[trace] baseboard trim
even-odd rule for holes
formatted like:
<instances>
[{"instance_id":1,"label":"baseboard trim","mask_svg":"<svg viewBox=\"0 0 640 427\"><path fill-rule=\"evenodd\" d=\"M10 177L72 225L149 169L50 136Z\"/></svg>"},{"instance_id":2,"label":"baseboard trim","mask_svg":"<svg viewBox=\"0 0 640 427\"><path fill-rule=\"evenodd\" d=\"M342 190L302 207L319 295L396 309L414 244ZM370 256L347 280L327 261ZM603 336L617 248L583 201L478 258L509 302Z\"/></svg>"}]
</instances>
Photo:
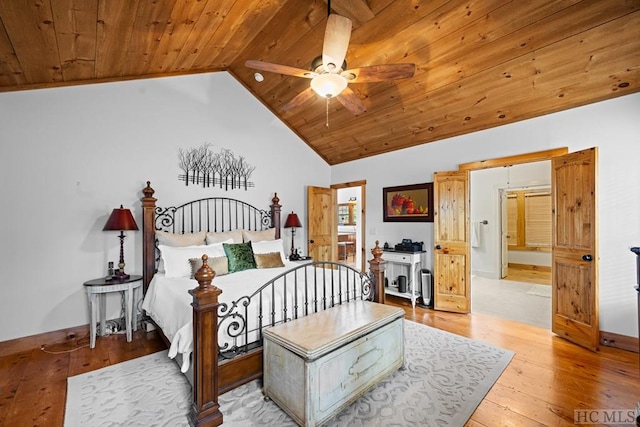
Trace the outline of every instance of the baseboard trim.
<instances>
[{"instance_id":1,"label":"baseboard trim","mask_svg":"<svg viewBox=\"0 0 640 427\"><path fill-rule=\"evenodd\" d=\"M43 346L50 346L56 344L64 343L79 339L89 335L89 324L82 325L30 336L18 338L6 341L0 343L0 357L5 357L14 354L40 348Z\"/></svg>"},{"instance_id":2,"label":"baseboard trim","mask_svg":"<svg viewBox=\"0 0 640 427\"><path fill-rule=\"evenodd\" d=\"M639 339L635 337L627 336L604 331L600 331L600 343L601 345L620 349L637 353L640 352L639 343Z\"/></svg>"},{"instance_id":3,"label":"baseboard trim","mask_svg":"<svg viewBox=\"0 0 640 427\"><path fill-rule=\"evenodd\" d=\"M508 263L508 267L511 268L515 268L523 270L528 270L546 272L551 272L551 266L537 265L530 264Z\"/></svg>"}]
</instances>

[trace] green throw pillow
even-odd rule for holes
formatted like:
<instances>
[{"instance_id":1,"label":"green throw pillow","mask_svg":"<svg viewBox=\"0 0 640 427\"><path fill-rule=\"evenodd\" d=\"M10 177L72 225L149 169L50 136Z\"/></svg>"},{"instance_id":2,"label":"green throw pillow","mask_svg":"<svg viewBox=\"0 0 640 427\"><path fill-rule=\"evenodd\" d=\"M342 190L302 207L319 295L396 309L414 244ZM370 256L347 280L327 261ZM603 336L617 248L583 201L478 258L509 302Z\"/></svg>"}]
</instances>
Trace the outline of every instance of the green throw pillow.
<instances>
[{"instance_id":1,"label":"green throw pillow","mask_svg":"<svg viewBox=\"0 0 640 427\"><path fill-rule=\"evenodd\" d=\"M255 269L256 265L252 248L251 242L247 242L243 243L223 243L223 248L228 259L228 269L229 273L232 273L249 269Z\"/></svg>"}]
</instances>

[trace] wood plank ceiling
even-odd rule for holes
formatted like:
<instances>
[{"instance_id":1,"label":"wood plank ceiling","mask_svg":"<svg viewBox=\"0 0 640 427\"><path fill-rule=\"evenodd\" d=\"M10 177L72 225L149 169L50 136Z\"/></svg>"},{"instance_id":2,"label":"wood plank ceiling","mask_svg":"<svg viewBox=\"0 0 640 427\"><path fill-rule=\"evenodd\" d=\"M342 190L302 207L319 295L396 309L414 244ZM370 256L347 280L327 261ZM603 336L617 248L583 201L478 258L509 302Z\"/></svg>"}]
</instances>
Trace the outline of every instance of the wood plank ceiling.
<instances>
[{"instance_id":1,"label":"wood plank ceiling","mask_svg":"<svg viewBox=\"0 0 640 427\"><path fill-rule=\"evenodd\" d=\"M640 0L429 0L332 0L332 11L352 19L353 29L346 57L349 68L388 63L409 62L417 64L414 78L389 82L350 84L350 88L362 99L367 111L355 117L334 99L329 105L329 128L325 127L326 103L317 97L290 111L282 112L280 108L310 84L308 79L265 73L261 84L243 63L249 58L308 69L313 58L321 53L327 14L327 0L14 0L0 2L0 91L8 91L215 71L228 71L331 165L497 126L640 91Z\"/></svg>"}]
</instances>

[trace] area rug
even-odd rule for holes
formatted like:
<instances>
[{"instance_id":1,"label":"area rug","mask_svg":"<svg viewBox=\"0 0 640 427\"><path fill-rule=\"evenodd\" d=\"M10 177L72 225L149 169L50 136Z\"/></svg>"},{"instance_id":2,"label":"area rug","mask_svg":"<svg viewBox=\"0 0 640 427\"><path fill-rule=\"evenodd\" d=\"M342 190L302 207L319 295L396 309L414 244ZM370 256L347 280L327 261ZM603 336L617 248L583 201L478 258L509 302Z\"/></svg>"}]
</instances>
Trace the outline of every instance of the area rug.
<instances>
[{"instance_id":1,"label":"area rug","mask_svg":"<svg viewBox=\"0 0 640 427\"><path fill-rule=\"evenodd\" d=\"M405 320L405 366L381 382L326 424L330 426L416 426L463 426L511 360L513 352ZM64 426L185 426L191 398L190 387L175 363L167 358L165 351L69 378ZM259 381L254 381L218 397L225 426L292 426L296 425L276 404L263 398Z\"/></svg>"}]
</instances>

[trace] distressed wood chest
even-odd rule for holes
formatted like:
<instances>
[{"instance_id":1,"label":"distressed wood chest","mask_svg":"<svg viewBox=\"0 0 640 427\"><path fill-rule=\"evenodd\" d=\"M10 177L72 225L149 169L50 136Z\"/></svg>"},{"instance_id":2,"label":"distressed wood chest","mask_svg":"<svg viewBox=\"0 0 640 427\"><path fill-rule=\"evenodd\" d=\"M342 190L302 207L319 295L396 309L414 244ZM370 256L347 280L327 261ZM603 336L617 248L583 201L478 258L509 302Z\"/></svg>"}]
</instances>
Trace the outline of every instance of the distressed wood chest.
<instances>
[{"instance_id":1,"label":"distressed wood chest","mask_svg":"<svg viewBox=\"0 0 640 427\"><path fill-rule=\"evenodd\" d=\"M404 338L403 321L404 313L402 309L366 301L355 301L264 330L264 393L276 403L300 425L313 426L322 424L402 365L404 361Z\"/></svg>"}]
</instances>

